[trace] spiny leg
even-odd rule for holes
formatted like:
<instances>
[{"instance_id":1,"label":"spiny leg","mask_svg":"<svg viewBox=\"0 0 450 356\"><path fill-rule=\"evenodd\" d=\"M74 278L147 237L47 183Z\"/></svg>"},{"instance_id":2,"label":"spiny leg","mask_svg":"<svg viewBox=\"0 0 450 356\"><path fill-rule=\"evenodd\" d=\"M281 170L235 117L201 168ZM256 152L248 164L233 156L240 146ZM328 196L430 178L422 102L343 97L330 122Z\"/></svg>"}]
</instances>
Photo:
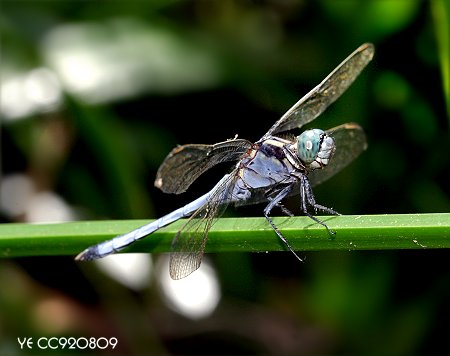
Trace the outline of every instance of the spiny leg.
<instances>
[{"instance_id":1,"label":"spiny leg","mask_svg":"<svg viewBox=\"0 0 450 356\"><path fill-rule=\"evenodd\" d=\"M317 209L333 215L341 215L341 214L335 211L335 210L316 203L312 190L311 186L308 180L304 178L305 190L308 202L316 211L317 213ZM303 180L302 183L303 185Z\"/></svg>"},{"instance_id":2,"label":"spiny leg","mask_svg":"<svg viewBox=\"0 0 450 356\"><path fill-rule=\"evenodd\" d=\"M281 209L284 214L290 217L293 217L294 215L293 213L280 202L279 201L276 205ZM275 198L268 198L269 201L271 201Z\"/></svg>"},{"instance_id":3,"label":"spiny leg","mask_svg":"<svg viewBox=\"0 0 450 356\"><path fill-rule=\"evenodd\" d=\"M274 198L270 199L269 203L264 210L264 215L267 220L280 239L288 248L295 256L299 261L303 262L303 259L299 257L290 245L286 238L283 236L277 227L273 222L269 215L272 209L280 203L282 199L283 199L290 193L292 189L292 184L282 189Z\"/></svg>"},{"instance_id":4,"label":"spiny leg","mask_svg":"<svg viewBox=\"0 0 450 356\"><path fill-rule=\"evenodd\" d=\"M342 215L332 209L316 203L309 181L305 175L301 179L301 201L302 209L303 213L317 223L325 227L330 235L334 235L337 233L329 228L326 223L325 223L309 213L307 209L307 204L311 205L315 210L315 211L319 210L335 215Z\"/></svg>"},{"instance_id":5,"label":"spiny leg","mask_svg":"<svg viewBox=\"0 0 450 356\"><path fill-rule=\"evenodd\" d=\"M266 194L267 198L269 202L273 201L280 192L278 187L278 191L276 188L276 187L272 187ZM280 208L284 214L290 217L294 217L295 215L286 207L282 204L280 200L277 201L276 206ZM290 188L288 193L285 195L288 195L293 188ZM272 196L274 195L275 197ZM272 208L274 207L273 205Z\"/></svg>"}]
</instances>

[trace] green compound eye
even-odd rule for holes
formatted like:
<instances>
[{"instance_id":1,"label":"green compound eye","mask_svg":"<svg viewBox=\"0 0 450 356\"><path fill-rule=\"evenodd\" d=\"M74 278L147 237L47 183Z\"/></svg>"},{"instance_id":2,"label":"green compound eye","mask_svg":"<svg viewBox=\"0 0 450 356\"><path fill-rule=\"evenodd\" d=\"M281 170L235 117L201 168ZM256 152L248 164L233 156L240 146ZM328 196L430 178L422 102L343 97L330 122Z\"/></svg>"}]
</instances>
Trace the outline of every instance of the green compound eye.
<instances>
[{"instance_id":1,"label":"green compound eye","mask_svg":"<svg viewBox=\"0 0 450 356\"><path fill-rule=\"evenodd\" d=\"M317 129L313 129L311 130L307 130L297 137L297 154L300 159L308 170L321 169L328 165L329 161L336 150L334 139L326 134L323 130Z\"/></svg>"},{"instance_id":2,"label":"green compound eye","mask_svg":"<svg viewBox=\"0 0 450 356\"><path fill-rule=\"evenodd\" d=\"M323 130L317 129L312 129L310 130L305 130L302 134L298 136L297 148L299 157L304 163L308 164L314 161L319 153L321 144L322 138L325 133Z\"/></svg>"}]
</instances>

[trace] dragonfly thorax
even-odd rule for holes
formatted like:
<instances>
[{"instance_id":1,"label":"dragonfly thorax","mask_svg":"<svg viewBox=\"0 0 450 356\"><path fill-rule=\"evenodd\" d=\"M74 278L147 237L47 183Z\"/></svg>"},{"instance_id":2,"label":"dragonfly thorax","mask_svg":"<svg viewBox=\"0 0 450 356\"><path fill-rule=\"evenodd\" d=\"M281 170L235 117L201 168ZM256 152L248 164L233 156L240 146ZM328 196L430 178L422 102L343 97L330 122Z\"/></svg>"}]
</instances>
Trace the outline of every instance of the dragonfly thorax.
<instances>
[{"instance_id":1,"label":"dragonfly thorax","mask_svg":"<svg viewBox=\"0 0 450 356\"><path fill-rule=\"evenodd\" d=\"M328 163L335 151L335 144L334 139L326 134L323 130L317 129L310 129L312 130L307 130L297 137L297 154L300 159L305 165L308 170L312 170L325 167Z\"/></svg>"}]
</instances>

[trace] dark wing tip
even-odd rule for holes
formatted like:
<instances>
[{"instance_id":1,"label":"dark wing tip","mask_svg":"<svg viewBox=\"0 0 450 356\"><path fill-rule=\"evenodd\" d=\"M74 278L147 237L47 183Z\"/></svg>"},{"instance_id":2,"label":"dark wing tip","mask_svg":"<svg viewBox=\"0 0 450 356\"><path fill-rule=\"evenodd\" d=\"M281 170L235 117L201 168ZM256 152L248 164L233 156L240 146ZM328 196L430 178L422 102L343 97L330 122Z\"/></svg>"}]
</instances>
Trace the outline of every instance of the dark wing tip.
<instances>
[{"instance_id":1,"label":"dark wing tip","mask_svg":"<svg viewBox=\"0 0 450 356\"><path fill-rule=\"evenodd\" d=\"M367 43L363 43L359 48L360 50L364 50L368 49L372 52L374 52L375 48L374 44L373 44L369 42L365 42Z\"/></svg>"},{"instance_id":2,"label":"dark wing tip","mask_svg":"<svg viewBox=\"0 0 450 356\"><path fill-rule=\"evenodd\" d=\"M364 43L355 51L360 52L365 52L365 56L367 57L367 62L368 62L372 60L375 53L375 46L371 43Z\"/></svg>"}]
</instances>

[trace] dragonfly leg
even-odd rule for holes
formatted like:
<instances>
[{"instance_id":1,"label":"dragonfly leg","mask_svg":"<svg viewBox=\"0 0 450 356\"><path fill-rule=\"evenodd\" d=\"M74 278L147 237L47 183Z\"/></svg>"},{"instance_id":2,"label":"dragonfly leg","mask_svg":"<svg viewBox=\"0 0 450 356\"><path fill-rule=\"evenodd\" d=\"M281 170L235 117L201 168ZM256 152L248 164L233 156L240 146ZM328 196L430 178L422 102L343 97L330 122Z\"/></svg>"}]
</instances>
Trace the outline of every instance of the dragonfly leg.
<instances>
[{"instance_id":1,"label":"dragonfly leg","mask_svg":"<svg viewBox=\"0 0 450 356\"><path fill-rule=\"evenodd\" d=\"M280 203L279 202L278 206L287 216L292 217L295 215L287 208L282 204Z\"/></svg>"},{"instance_id":2,"label":"dragonfly leg","mask_svg":"<svg viewBox=\"0 0 450 356\"><path fill-rule=\"evenodd\" d=\"M301 199L302 209L303 213L317 223L325 227L330 235L335 235L335 231L331 230L325 223L309 213L307 209L307 204L311 205L315 210L315 211L319 210L335 215L342 215L332 209L316 203L310 184L306 176L301 177Z\"/></svg>"},{"instance_id":3,"label":"dragonfly leg","mask_svg":"<svg viewBox=\"0 0 450 356\"><path fill-rule=\"evenodd\" d=\"M278 202L276 205L281 209L283 213L290 217L293 217L294 215L291 211L282 204L280 203L282 202ZM268 198L269 201L271 201L275 198Z\"/></svg>"},{"instance_id":4,"label":"dragonfly leg","mask_svg":"<svg viewBox=\"0 0 450 356\"><path fill-rule=\"evenodd\" d=\"M281 200L285 198L292 190L292 186L291 185L282 189L274 198L270 199L269 203L264 210L264 215L267 220L280 239L295 256L299 261L303 262L303 259L299 257L290 245L286 238L283 236L277 227L273 222L269 215L274 206L280 205ZM286 209L289 213L291 212ZM282 210L284 210L283 208L282 206Z\"/></svg>"}]
</instances>

